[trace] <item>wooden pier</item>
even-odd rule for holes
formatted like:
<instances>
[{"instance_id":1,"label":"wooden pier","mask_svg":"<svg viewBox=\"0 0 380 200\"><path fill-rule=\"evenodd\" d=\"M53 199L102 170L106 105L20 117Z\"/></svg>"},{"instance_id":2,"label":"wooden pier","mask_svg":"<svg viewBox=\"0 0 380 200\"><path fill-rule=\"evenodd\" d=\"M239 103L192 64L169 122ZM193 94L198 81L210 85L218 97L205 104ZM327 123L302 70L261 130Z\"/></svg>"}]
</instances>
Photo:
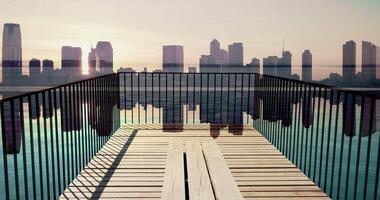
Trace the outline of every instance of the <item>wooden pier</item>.
<instances>
[{"instance_id":1,"label":"wooden pier","mask_svg":"<svg viewBox=\"0 0 380 200\"><path fill-rule=\"evenodd\" d=\"M328 199L330 198L325 194L256 130L247 126L240 129L229 127L210 128L210 125L188 125L180 126L173 130L166 130L160 125L123 125L111 138L69 186L59 199L178 199L202 200L215 199L221 200L250 199Z\"/></svg>"}]
</instances>

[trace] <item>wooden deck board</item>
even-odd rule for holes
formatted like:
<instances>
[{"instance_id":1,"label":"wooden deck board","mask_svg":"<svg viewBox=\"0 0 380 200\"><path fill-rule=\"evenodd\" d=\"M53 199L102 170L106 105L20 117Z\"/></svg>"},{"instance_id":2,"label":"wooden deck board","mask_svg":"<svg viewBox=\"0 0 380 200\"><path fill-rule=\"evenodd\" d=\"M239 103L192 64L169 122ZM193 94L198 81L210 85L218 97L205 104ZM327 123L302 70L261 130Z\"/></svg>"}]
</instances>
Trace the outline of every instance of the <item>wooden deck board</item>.
<instances>
[{"instance_id":1,"label":"wooden deck board","mask_svg":"<svg viewBox=\"0 0 380 200\"><path fill-rule=\"evenodd\" d=\"M87 199L91 198L102 199L185 199L184 179L183 174L187 170L189 189L190 193L196 193L200 195L189 195L191 199L214 199L216 184L209 178L214 177L215 181L226 177L221 175L216 167L221 160L225 167L223 173L229 173L239 194L245 199L330 199L321 190L259 133L251 127L245 125L243 135L232 135L226 127L218 131L217 137L211 137L210 125L184 125L183 132L163 132L162 125L151 124L147 125L134 125L122 126L109 140L90 162L81 173L69 186L59 199ZM220 157L210 163L205 162L208 166L202 164L202 159L207 160L206 156L212 157L219 152ZM168 181L168 170L182 172L179 176L169 178L176 181ZM184 169L183 153L186 153L187 169ZM206 147L206 153L203 146L196 144L211 144L212 150L210 146ZM234 187L224 183L221 187ZM172 188L168 194L166 188ZM210 169L215 175L210 174ZM169 182L173 185L168 187Z\"/></svg>"},{"instance_id":2,"label":"wooden deck board","mask_svg":"<svg viewBox=\"0 0 380 200\"><path fill-rule=\"evenodd\" d=\"M187 164L188 168L188 176L189 200L210 200L215 199L214 194L209 176L209 173L205 161L204 163L204 158L201 146L199 142L187 142L186 145Z\"/></svg>"},{"instance_id":3,"label":"wooden deck board","mask_svg":"<svg viewBox=\"0 0 380 200\"><path fill-rule=\"evenodd\" d=\"M163 190L161 199L166 200L185 200L185 179L184 172L183 149L183 144L179 142L171 142L169 145L166 169L164 180Z\"/></svg>"}]
</instances>

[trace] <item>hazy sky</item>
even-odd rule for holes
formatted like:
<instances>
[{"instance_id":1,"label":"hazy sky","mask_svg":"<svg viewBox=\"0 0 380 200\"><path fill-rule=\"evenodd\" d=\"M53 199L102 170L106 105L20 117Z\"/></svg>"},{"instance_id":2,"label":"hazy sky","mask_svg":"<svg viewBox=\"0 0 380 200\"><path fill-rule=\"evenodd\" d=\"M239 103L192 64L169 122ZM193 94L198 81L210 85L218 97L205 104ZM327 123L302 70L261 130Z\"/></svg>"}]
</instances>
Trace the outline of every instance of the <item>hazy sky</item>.
<instances>
[{"instance_id":1,"label":"hazy sky","mask_svg":"<svg viewBox=\"0 0 380 200\"><path fill-rule=\"evenodd\" d=\"M233 42L244 42L244 62L248 62L253 57L262 58L271 55L280 55L282 46L282 39L285 38L285 48L293 52L293 64L299 64L301 60L301 54L304 49L311 49L314 57L314 63L323 65L332 64L341 64L342 44L347 40L354 39L358 45L358 54L360 54L361 40L368 40L380 45L380 0L222 0L92 0L0 0L0 23L12 22L21 24L23 44L23 59L28 60L34 57L41 59L48 58L55 60L57 65L60 58L60 46L65 45L82 46L85 64L87 61L87 55L91 44L96 45L97 40L107 40L112 43L114 50L115 69L121 66L145 67L161 67L162 57L162 44L179 44L185 46L185 64L197 66L200 55L209 53L209 42L216 37L222 44L223 49Z\"/></svg>"}]
</instances>

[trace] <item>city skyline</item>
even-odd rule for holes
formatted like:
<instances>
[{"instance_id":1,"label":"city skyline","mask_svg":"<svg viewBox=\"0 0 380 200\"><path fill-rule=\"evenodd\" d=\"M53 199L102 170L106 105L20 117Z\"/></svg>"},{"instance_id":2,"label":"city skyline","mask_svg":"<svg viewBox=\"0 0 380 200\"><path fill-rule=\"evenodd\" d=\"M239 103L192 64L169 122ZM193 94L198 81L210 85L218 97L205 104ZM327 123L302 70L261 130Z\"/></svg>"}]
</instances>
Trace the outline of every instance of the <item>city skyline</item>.
<instances>
[{"instance_id":1,"label":"city skyline","mask_svg":"<svg viewBox=\"0 0 380 200\"><path fill-rule=\"evenodd\" d=\"M254 57L250 63L244 64L244 48L242 42L235 42L228 45L228 50L221 49L221 44L217 39L213 39L210 43L210 55L201 55L199 62L199 72L228 72L261 73L288 78L299 79L301 74L303 80L314 80L313 73L312 56L310 50L305 50L302 54L302 64L301 72L295 72L292 59L292 55L291 51L285 50L285 42L283 40L282 57L274 56L270 56L263 58L263 65L261 71L260 61ZM114 73L114 53L112 45L109 41L98 41L96 48L91 47L87 60L88 70L82 60L83 55L81 47L65 46L61 46L61 65L59 72L81 72L80 74L86 71L92 75L95 73ZM380 79L380 66L379 47L372 43L367 41L362 41L362 52L361 56L362 60L361 68L357 74L356 59L357 55L355 41L351 40L343 44L342 75L344 80L349 80L356 77L367 79ZM2 50L4 53L2 57L2 82L7 81L11 82L21 80L24 75L22 68L22 36L19 24L11 23L5 23L3 30L3 41ZM184 46L180 45L164 45L162 49L162 71L167 72L185 72L184 55ZM33 58L29 61L28 73L30 78L35 78L41 74L45 70L41 71L41 60ZM340 70L335 72L330 73L329 77L338 75ZM54 61L51 61L48 68L54 69ZM144 67L144 72L148 72L147 67Z\"/></svg>"},{"instance_id":2,"label":"city skyline","mask_svg":"<svg viewBox=\"0 0 380 200\"><path fill-rule=\"evenodd\" d=\"M256 1L222 2L228 6L215 6L215 2L197 2L180 3L168 1L163 1L159 7L154 7L147 3L132 1L127 3L121 2L116 6L111 3L101 2L94 4L87 1L75 2L76 7L72 7L71 1L63 2L35 1L31 4L17 1L1 1L0 23L15 22L21 24L22 28L24 50L23 54L24 62L36 57L41 59L48 58L56 62L60 60L60 47L63 45L80 46L83 52L82 60L86 60L86 55L91 49L91 44L95 45L97 41L107 40L114 44L115 53L114 57L115 69L122 66L129 67L157 69L162 61L160 50L164 44L179 44L185 46L186 52L184 59L185 67L199 65L199 55L207 53L208 41L216 37L225 44L231 44L236 41L244 43L244 63L249 63L252 57L262 58L271 55L281 56L282 39L285 39L286 48L292 50L294 65L300 66L303 49L309 49L313 52L315 65L341 65L341 44L348 40L360 41L365 40L380 45L380 29L376 22L380 15L376 12L380 6L379 3L367 1L356 2L324 1L309 3L298 1L292 3L273 1L260 2ZM214 16L206 15L207 11L213 9L222 14ZM329 34L311 34L319 31L329 30ZM83 8L93 11L82 16ZM325 10L333 17L324 15L320 10ZM103 11L103 15L99 16L95 13ZM360 59L360 49L358 49L358 63ZM173 19L172 15L178 15L178 19ZM135 12L144 9L139 15ZM285 27L278 31L278 26ZM340 23L339 30L335 25ZM227 49L227 45L220 48ZM164 13L173 13L165 16ZM250 9L254 7L255 13ZM301 32L298 27L303 27ZM201 27L208 27L207 30ZM300 19L296 21L291 19Z\"/></svg>"}]
</instances>

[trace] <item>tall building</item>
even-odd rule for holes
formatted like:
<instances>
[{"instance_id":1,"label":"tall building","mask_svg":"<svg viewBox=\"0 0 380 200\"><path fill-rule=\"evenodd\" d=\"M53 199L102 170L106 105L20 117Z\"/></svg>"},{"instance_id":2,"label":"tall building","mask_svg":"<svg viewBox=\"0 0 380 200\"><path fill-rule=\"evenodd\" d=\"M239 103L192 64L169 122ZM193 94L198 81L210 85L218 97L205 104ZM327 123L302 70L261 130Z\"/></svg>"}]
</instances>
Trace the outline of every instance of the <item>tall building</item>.
<instances>
[{"instance_id":1,"label":"tall building","mask_svg":"<svg viewBox=\"0 0 380 200\"><path fill-rule=\"evenodd\" d=\"M218 40L215 39L211 41L210 46L210 56L216 59L220 56L220 50L221 52L220 45L220 44Z\"/></svg>"},{"instance_id":2,"label":"tall building","mask_svg":"<svg viewBox=\"0 0 380 200\"><path fill-rule=\"evenodd\" d=\"M302 55L302 80L305 81L312 81L312 54L310 50L305 50Z\"/></svg>"},{"instance_id":3,"label":"tall building","mask_svg":"<svg viewBox=\"0 0 380 200\"><path fill-rule=\"evenodd\" d=\"M97 58L96 49L91 46L91 50L88 55L88 61L89 73L91 74L95 72L96 70L97 72L96 67L96 60Z\"/></svg>"},{"instance_id":4,"label":"tall building","mask_svg":"<svg viewBox=\"0 0 380 200\"><path fill-rule=\"evenodd\" d=\"M270 56L268 57L263 59L263 73L264 75L268 75L277 76L277 67L280 62L281 59L276 56Z\"/></svg>"},{"instance_id":5,"label":"tall building","mask_svg":"<svg viewBox=\"0 0 380 200\"><path fill-rule=\"evenodd\" d=\"M354 41L350 40L351 41L347 41L343 46L343 77L346 79L352 78L356 73L356 44Z\"/></svg>"},{"instance_id":6,"label":"tall building","mask_svg":"<svg viewBox=\"0 0 380 200\"><path fill-rule=\"evenodd\" d=\"M82 63L82 52L80 47L63 46L61 50L61 65L62 69L81 69Z\"/></svg>"},{"instance_id":7,"label":"tall building","mask_svg":"<svg viewBox=\"0 0 380 200\"><path fill-rule=\"evenodd\" d=\"M200 72L214 73L218 73L221 72L223 67L228 65L228 53L225 49L221 49L219 41L215 39L213 39L210 43L210 54L208 55L202 55L199 61L200 65Z\"/></svg>"},{"instance_id":8,"label":"tall building","mask_svg":"<svg viewBox=\"0 0 380 200\"><path fill-rule=\"evenodd\" d=\"M217 63L223 66L228 65L229 63L229 55L227 50L221 49L219 57L219 63Z\"/></svg>"},{"instance_id":9,"label":"tall building","mask_svg":"<svg viewBox=\"0 0 380 200\"><path fill-rule=\"evenodd\" d=\"M278 62L277 71L277 76L283 77L286 78L291 78L292 74L291 68L292 64L292 55L290 51L283 51L282 56L279 63Z\"/></svg>"},{"instance_id":10,"label":"tall building","mask_svg":"<svg viewBox=\"0 0 380 200\"><path fill-rule=\"evenodd\" d=\"M12 84L17 83L17 80L21 77L22 73L22 45L20 25L11 23L5 23L3 29L2 52L2 68L3 66L2 78L3 84Z\"/></svg>"},{"instance_id":11,"label":"tall building","mask_svg":"<svg viewBox=\"0 0 380 200\"><path fill-rule=\"evenodd\" d=\"M52 71L54 67L54 63L53 61L48 59L44 59L42 63L42 71Z\"/></svg>"},{"instance_id":12,"label":"tall building","mask_svg":"<svg viewBox=\"0 0 380 200\"><path fill-rule=\"evenodd\" d=\"M33 78L34 77L38 76L41 72L41 61L35 58L34 58L29 61L29 76Z\"/></svg>"},{"instance_id":13,"label":"tall building","mask_svg":"<svg viewBox=\"0 0 380 200\"><path fill-rule=\"evenodd\" d=\"M97 44L96 49L96 53L97 57L96 64L99 69L101 73L113 73L113 49L111 43L107 41L99 41Z\"/></svg>"},{"instance_id":14,"label":"tall building","mask_svg":"<svg viewBox=\"0 0 380 200\"><path fill-rule=\"evenodd\" d=\"M246 65L246 72L250 73L254 73L259 74L260 72L260 60L256 58L253 58L250 63Z\"/></svg>"},{"instance_id":15,"label":"tall building","mask_svg":"<svg viewBox=\"0 0 380 200\"><path fill-rule=\"evenodd\" d=\"M376 49L377 49L376 45L366 41L362 41L362 74L363 78L368 79L375 79L376 77Z\"/></svg>"},{"instance_id":16,"label":"tall building","mask_svg":"<svg viewBox=\"0 0 380 200\"><path fill-rule=\"evenodd\" d=\"M243 66L244 59L243 58L243 44L241 43L234 43L228 46L229 61L229 65L232 66Z\"/></svg>"},{"instance_id":17,"label":"tall building","mask_svg":"<svg viewBox=\"0 0 380 200\"><path fill-rule=\"evenodd\" d=\"M179 72L183 73L184 71L184 53L183 46L175 45L165 45L167 46L163 46L163 71L166 72Z\"/></svg>"}]
</instances>

